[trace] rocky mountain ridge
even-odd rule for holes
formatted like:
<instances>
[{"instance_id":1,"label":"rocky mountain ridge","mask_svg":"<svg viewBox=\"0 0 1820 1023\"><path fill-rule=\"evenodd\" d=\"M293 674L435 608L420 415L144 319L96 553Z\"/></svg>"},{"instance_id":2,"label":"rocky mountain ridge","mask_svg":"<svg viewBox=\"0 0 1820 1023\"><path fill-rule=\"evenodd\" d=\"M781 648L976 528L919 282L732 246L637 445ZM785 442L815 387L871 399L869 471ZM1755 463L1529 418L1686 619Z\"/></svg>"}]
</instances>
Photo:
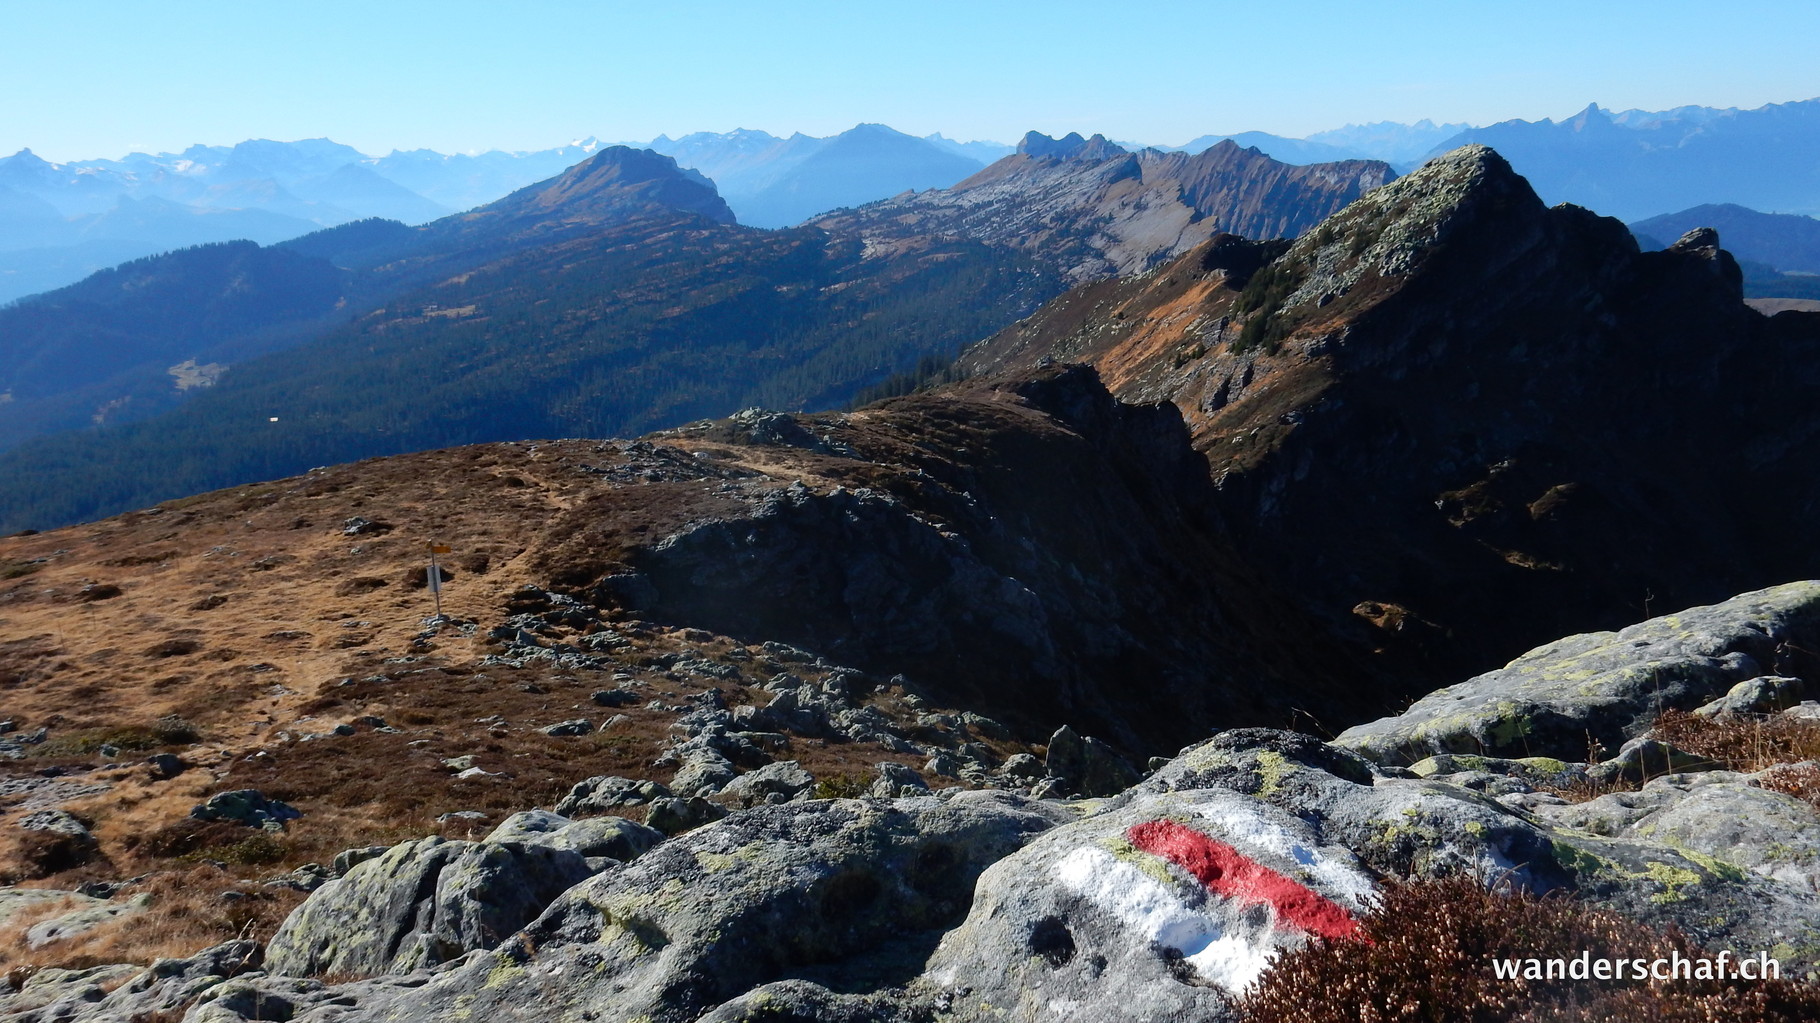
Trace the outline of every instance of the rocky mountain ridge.
<instances>
[{"instance_id":1,"label":"rocky mountain ridge","mask_svg":"<svg viewBox=\"0 0 1820 1023\"><path fill-rule=\"evenodd\" d=\"M1143 270L1222 231L1259 237L1292 236L1396 175L1386 164L1362 160L1295 168L1226 141L1193 155L1146 150L1131 154L1097 134L1086 140L1075 133L1058 140L1031 131L1016 152L948 189L901 196L816 218L810 223L833 233L859 236L872 253L889 253L920 245L926 237L959 237L1012 247L1057 266L1073 283Z\"/></svg>"},{"instance_id":2,"label":"rocky mountain ridge","mask_svg":"<svg viewBox=\"0 0 1820 1023\"><path fill-rule=\"evenodd\" d=\"M1766 411L1811 403L1819 329L1804 313L1762 317L1740 301L1738 268L1711 232L1695 232L1663 253L1640 253L1623 225L1571 206L1547 208L1497 154L1469 146L1367 195L1286 247L1219 238L1146 274L1083 287L966 353L961 365L976 373L1057 360L1090 362L1122 401L1173 401L1210 464L1223 520L1312 614L1433 682L1482 668L1456 656L1504 658L1575 627L1613 626L1660 602L1689 603L1820 568L1798 522L1815 501L1799 468L1816 459L1812 431Z\"/></svg>"}]
</instances>

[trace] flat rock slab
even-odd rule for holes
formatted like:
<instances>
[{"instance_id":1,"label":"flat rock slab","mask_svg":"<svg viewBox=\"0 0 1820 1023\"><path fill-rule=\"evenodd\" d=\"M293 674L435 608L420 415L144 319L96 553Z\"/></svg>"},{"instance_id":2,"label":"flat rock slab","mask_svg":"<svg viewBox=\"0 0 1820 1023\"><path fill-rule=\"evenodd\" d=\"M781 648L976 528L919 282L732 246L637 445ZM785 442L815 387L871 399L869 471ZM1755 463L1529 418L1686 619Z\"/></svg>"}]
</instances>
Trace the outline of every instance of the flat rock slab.
<instances>
[{"instance_id":1,"label":"flat rock slab","mask_svg":"<svg viewBox=\"0 0 1820 1023\"><path fill-rule=\"evenodd\" d=\"M1543 756L1578 762L1587 758L1589 738L1610 752L1643 732L1661 711L1671 708L1690 710L1729 692L1738 683L1761 676L1780 675L1789 650L1820 649L1820 582L1802 581L1744 594L1727 601L1645 621L1622 630L1571 636L1528 652L1505 667L1426 695L1403 714L1346 729L1336 741L1384 764L1407 765L1439 753L1460 753L1512 758Z\"/></svg>"}]
</instances>

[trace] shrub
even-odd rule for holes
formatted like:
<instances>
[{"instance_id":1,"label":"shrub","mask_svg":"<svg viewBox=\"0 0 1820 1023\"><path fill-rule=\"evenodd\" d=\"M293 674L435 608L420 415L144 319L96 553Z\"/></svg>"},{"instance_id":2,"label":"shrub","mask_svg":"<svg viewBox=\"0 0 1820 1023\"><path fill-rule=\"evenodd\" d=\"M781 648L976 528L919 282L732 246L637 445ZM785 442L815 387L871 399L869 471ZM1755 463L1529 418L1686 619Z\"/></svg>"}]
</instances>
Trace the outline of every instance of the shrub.
<instances>
[{"instance_id":1,"label":"shrub","mask_svg":"<svg viewBox=\"0 0 1820 1023\"><path fill-rule=\"evenodd\" d=\"M870 791L870 780L860 775L844 772L840 772L817 779L813 792L813 798L856 798L864 796Z\"/></svg>"},{"instance_id":2,"label":"shrub","mask_svg":"<svg viewBox=\"0 0 1820 1023\"><path fill-rule=\"evenodd\" d=\"M1258 1023L1360 1023L1397 1020L1412 1023L1590 1023L1609 1020L1647 1020L1653 1023L1739 1019L1776 1023L1820 1019L1820 988L1791 981L1632 981L1499 979L1492 970L1493 958L1573 959L1585 952L1596 958L1700 957L1706 954L1677 931L1659 932L1616 914L1564 898L1489 891L1469 877L1387 884L1376 906L1361 920L1360 940L1317 941L1277 956L1242 1002L1248 1020Z\"/></svg>"}]
</instances>

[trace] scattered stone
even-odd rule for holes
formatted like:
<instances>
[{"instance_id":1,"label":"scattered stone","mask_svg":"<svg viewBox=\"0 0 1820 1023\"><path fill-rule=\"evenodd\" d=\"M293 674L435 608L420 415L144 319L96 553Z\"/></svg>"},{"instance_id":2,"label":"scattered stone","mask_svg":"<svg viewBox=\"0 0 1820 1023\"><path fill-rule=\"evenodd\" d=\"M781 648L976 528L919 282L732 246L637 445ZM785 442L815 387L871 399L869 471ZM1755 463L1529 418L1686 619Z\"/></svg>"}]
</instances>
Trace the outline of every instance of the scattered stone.
<instances>
[{"instance_id":1,"label":"scattered stone","mask_svg":"<svg viewBox=\"0 0 1820 1023\"><path fill-rule=\"evenodd\" d=\"M569 850L589 859L606 858L621 862L630 861L664 840L664 834L654 829L622 818L610 816L577 821L544 810L530 810L511 816L485 838L485 842L536 845Z\"/></svg>"},{"instance_id":2,"label":"scattered stone","mask_svg":"<svg viewBox=\"0 0 1820 1023\"><path fill-rule=\"evenodd\" d=\"M1006 759L1001 769L1002 773L1008 777L1029 780L1039 779L1045 775L1043 763L1030 753L1017 753Z\"/></svg>"},{"instance_id":3,"label":"scattered stone","mask_svg":"<svg viewBox=\"0 0 1820 1023\"><path fill-rule=\"evenodd\" d=\"M309 863L300 866L290 872L265 879L261 882L265 887L285 888L306 893L314 891L329 881L340 875L319 864Z\"/></svg>"},{"instance_id":4,"label":"scattered stone","mask_svg":"<svg viewBox=\"0 0 1820 1023\"><path fill-rule=\"evenodd\" d=\"M605 707L622 707L634 705L641 701L641 696L627 689L598 690L590 696L595 704Z\"/></svg>"},{"instance_id":5,"label":"scattered stone","mask_svg":"<svg viewBox=\"0 0 1820 1023\"><path fill-rule=\"evenodd\" d=\"M350 536L379 535L392 530L394 527L388 523L370 520L363 517L355 516L344 520L342 534Z\"/></svg>"},{"instance_id":6,"label":"scattered stone","mask_svg":"<svg viewBox=\"0 0 1820 1023\"><path fill-rule=\"evenodd\" d=\"M18 827L26 830L39 831L71 837L85 843L91 843L95 840L86 825L72 814L59 809L40 809L28 814L17 821Z\"/></svg>"},{"instance_id":7,"label":"scattered stone","mask_svg":"<svg viewBox=\"0 0 1820 1023\"><path fill-rule=\"evenodd\" d=\"M960 774L960 764L952 757L946 754L937 754L927 761L924 768L925 774L949 778L957 778Z\"/></svg>"},{"instance_id":8,"label":"scattered stone","mask_svg":"<svg viewBox=\"0 0 1820 1023\"><path fill-rule=\"evenodd\" d=\"M381 845L347 849L335 855L330 868L331 874L335 877L345 876L355 865L383 854L390 847ZM479 815L484 818L484 814Z\"/></svg>"},{"instance_id":9,"label":"scattered stone","mask_svg":"<svg viewBox=\"0 0 1820 1023\"><path fill-rule=\"evenodd\" d=\"M257 790L245 789L217 794L191 809L189 817L207 821L222 821L271 830L283 830L284 822L302 817L301 812L285 803L269 799Z\"/></svg>"},{"instance_id":10,"label":"scattered stone","mask_svg":"<svg viewBox=\"0 0 1820 1023\"><path fill-rule=\"evenodd\" d=\"M582 718L568 720L547 726L541 729L544 734L555 737L578 736L590 734L594 731L592 721Z\"/></svg>"},{"instance_id":11,"label":"scattered stone","mask_svg":"<svg viewBox=\"0 0 1820 1023\"><path fill-rule=\"evenodd\" d=\"M707 796L718 792L737 776L731 762L719 752L709 747L695 747L684 752L682 765L673 777L669 785L675 794L682 797Z\"/></svg>"},{"instance_id":12,"label":"scattered stone","mask_svg":"<svg viewBox=\"0 0 1820 1023\"><path fill-rule=\"evenodd\" d=\"M960 714L960 723L969 730L984 737L997 740L1008 740L1013 736L1009 728L995 720L970 711Z\"/></svg>"},{"instance_id":13,"label":"scattered stone","mask_svg":"<svg viewBox=\"0 0 1820 1023\"><path fill-rule=\"evenodd\" d=\"M868 794L874 798L890 799L929 794L928 786L913 769L900 763L887 761L876 764L877 778L870 787Z\"/></svg>"},{"instance_id":14,"label":"scattered stone","mask_svg":"<svg viewBox=\"0 0 1820 1023\"><path fill-rule=\"evenodd\" d=\"M456 757L444 759L441 762L443 767L453 772L464 772L476 766L476 757L472 755L462 755Z\"/></svg>"}]
</instances>

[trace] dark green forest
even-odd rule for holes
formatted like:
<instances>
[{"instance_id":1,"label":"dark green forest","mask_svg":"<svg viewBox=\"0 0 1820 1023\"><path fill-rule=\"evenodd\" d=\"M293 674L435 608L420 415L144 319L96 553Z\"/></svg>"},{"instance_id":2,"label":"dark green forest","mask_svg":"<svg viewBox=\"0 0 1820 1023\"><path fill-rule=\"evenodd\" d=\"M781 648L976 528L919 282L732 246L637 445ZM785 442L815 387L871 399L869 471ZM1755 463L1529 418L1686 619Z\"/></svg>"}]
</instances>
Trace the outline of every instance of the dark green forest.
<instances>
[{"instance_id":1,"label":"dark green forest","mask_svg":"<svg viewBox=\"0 0 1820 1023\"><path fill-rule=\"evenodd\" d=\"M216 488L296 474L315 466L379 455L493 440L567 436L627 436L758 405L782 410L841 407L866 388L1001 328L1061 291L1061 281L1023 257L968 241L940 244L910 255L864 260L857 241L835 239L816 229L762 232L670 211L551 244L511 250L478 268L386 300L386 305L301 345L234 366L216 386L154 419L40 438L0 455L0 530L53 527Z\"/></svg>"}]
</instances>

